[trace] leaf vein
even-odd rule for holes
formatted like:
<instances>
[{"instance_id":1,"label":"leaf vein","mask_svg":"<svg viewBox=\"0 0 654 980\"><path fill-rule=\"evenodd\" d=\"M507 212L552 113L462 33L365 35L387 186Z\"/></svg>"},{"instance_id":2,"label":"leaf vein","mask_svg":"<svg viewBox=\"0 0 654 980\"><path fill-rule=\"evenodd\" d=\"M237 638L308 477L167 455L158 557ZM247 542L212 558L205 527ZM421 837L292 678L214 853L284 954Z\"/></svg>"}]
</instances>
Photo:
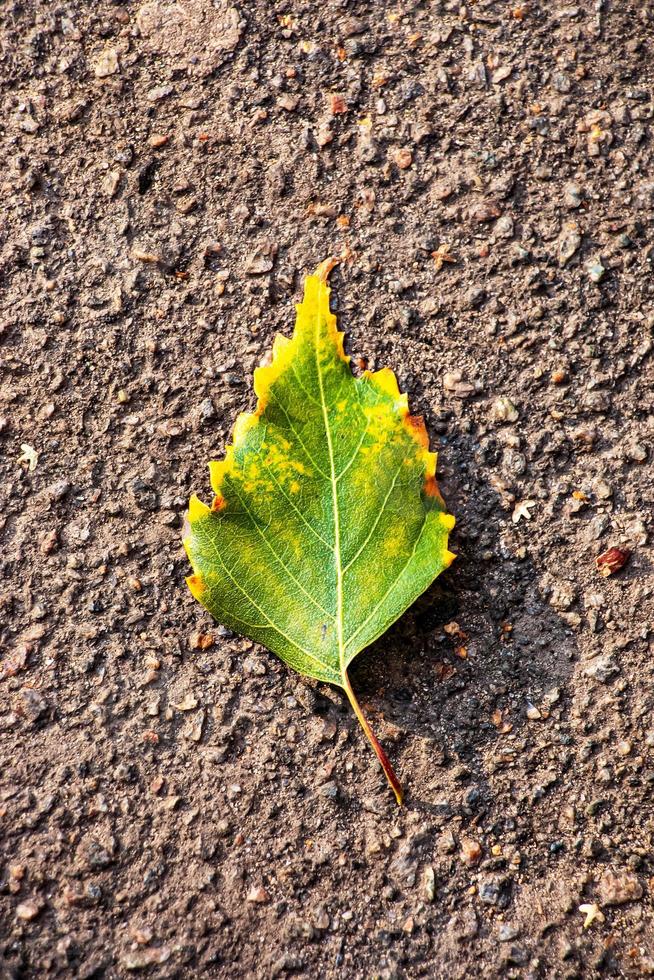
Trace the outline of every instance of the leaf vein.
<instances>
[{"instance_id":1,"label":"leaf vein","mask_svg":"<svg viewBox=\"0 0 654 980\"><path fill-rule=\"evenodd\" d=\"M254 516L248 507L246 502L239 492L234 482L233 485L234 489L252 525L284 571L314 606L331 619L334 620L333 614L329 612L308 592L297 578L293 574L268 539L259 526ZM267 526L269 528L272 522L269 522Z\"/></svg>"},{"instance_id":2,"label":"leaf vein","mask_svg":"<svg viewBox=\"0 0 654 980\"><path fill-rule=\"evenodd\" d=\"M369 542L380 521L391 494L397 482L398 477L404 464L404 460L402 460L395 473L388 491L381 506L378 510L377 516L368 535L355 555L348 563L343 570L343 577L361 554Z\"/></svg>"},{"instance_id":3,"label":"leaf vein","mask_svg":"<svg viewBox=\"0 0 654 980\"><path fill-rule=\"evenodd\" d=\"M414 544L412 551L398 575L394 579L390 586L371 612L347 641L345 645L350 646L356 638L368 624L378 611L397 584L415 555L419 543L427 523L428 514L426 513L422 526Z\"/></svg>"},{"instance_id":4,"label":"leaf vein","mask_svg":"<svg viewBox=\"0 0 654 980\"><path fill-rule=\"evenodd\" d=\"M311 653L290 637L272 621L265 611L238 581L234 577L222 557L217 547L213 541L209 538L209 542L218 560L233 583L236 587L246 598L264 617L272 629L276 632L301 653L320 665L327 672L333 672L333 667L319 659L318 657Z\"/></svg>"}]
</instances>

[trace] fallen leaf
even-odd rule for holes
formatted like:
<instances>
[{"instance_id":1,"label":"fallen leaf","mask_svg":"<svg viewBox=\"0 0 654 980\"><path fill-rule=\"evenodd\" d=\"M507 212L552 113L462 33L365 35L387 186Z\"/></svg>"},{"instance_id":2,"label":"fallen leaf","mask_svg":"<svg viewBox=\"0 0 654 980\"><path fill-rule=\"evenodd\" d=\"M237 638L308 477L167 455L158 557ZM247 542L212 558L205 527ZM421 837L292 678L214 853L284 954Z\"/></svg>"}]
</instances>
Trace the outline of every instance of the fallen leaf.
<instances>
[{"instance_id":1,"label":"fallen leaf","mask_svg":"<svg viewBox=\"0 0 654 980\"><path fill-rule=\"evenodd\" d=\"M585 920L583 924L584 930L590 927L595 920L601 923L605 921L605 916L600 910L598 905L594 903L587 903L579 906L579 912L585 916Z\"/></svg>"},{"instance_id":2,"label":"fallen leaf","mask_svg":"<svg viewBox=\"0 0 654 980\"><path fill-rule=\"evenodd\" d=\"M458 261L450 252L450 246L446 243L442 243L436 250L431 253L431 257L434 259L435 271L440 271L444 263L454 264Z\"/></svg>"},{"instance_id":3,"label":"fallen leaf","mask_svg":"<svg viewBox=\"0 0 654 980\"><path fill-rule=\"evenodd\" d=\"M21 455L17 461L19 465L26 465L28 472L33 472L36 468L38 460L38 454L32 447L24 443L21 446Z\"/></svg>"},{"instance_id":4,"label":"fallen leaf","mask_svg":"<svg viewBox=\"0 0 654 980\"><path fill-rule=\"evenodd\" d=\"M522 519L531 520L532 516L530 510L535 506L537 502L533 500L527 500L516 503L512 515L512 521L515 525Z\"/></svg>"},{"instance_id":5,"label":"fallen leaf","mask_svg":"<svg viewBox=\"0 0 654 980\"><path fill-rule=\"evenodd\" d=\"M614 574L621 569L625 565L629 558L631 553L629 550L615 547L609 549L595 559L597 569L603 577L608 577Z\"/></svg>"},{"instance_id":6,"label":"fallen leaf","mask_svg":"<svg viewBox=\"0 0 654 980\"><path fill-rule=\"evenodd\" d=\"M265 645L299 673L343 687L399 801L402 797L401 787L382 748L364 716L349 682L348 667L357 654L381 635L454 559L446 544L455 519L447 513L435 481L436 455L430 451L423 419L409 414L407 394L401 394L394 373L388 368L354 377L343 349L343 337L330 310L327 278L336 261L327 259L306 281L303 302L299 305L293 338L276 337L271 365L255 370L254 387L258 400L255 413L239 415L224 461L209 463L214 499L210 508L194 495L190 502L185 546L195 573L186 580L193 595L223 624Z\"/></svg>"}]
</instances>

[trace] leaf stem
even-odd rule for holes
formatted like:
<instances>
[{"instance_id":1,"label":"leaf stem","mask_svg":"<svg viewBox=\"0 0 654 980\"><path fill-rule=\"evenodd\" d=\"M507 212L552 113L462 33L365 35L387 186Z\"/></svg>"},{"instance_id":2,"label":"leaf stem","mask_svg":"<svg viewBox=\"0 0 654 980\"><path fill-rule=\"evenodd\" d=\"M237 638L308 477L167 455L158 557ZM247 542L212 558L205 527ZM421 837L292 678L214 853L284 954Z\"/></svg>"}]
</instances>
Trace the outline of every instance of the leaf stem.
<instances>
[{"instance_id":1,"label":"leaf stem","mask_svg":"<svg viewBox=\"0 0 654 980\"><path fill-rule=\"evenodd\" d=\"M403 803L403 791L391 764L385 752L364 715L351 686L347 672L347 670L343 670L343 686L351 705L362 728L373 748L379 760L389 784L394 792L398 805Z\"/></svg>"}]
</instances>

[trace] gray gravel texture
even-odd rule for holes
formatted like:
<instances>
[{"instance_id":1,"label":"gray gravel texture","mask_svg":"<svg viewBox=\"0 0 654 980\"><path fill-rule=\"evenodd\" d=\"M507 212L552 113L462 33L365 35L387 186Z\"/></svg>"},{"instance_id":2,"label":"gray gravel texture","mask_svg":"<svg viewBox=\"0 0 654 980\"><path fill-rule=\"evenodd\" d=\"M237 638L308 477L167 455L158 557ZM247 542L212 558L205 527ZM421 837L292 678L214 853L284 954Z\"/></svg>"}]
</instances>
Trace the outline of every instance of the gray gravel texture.
<instances>
[{"instance_id":1,"label":"gray gravel texture","mask_svg":"<svg viewBox=\"0 0 654 980\"><path fill-rule=\"evenodd\" d=\"M0 421L0 974L3 978L244 977L640 977L654 974L652 787L654 783L652 502L654 184L652 174L654 8L638 2L337 2L66 2L5 3L1 28ZM347 255L331 283L351 354L394 369L438 447L440 488L457 520L454 565L392 630L358 660L352 680L407 789L399 810L341 694L299 678L264 650L213 624L187 592L180 526L190 491L208 496L207 460L222 455L235 414L253 405L251 374L279 331L289 333L303 276L329 254ZM625 568L603 579L594 560L611 546L632 551Z\"/></svg>"}]
</instances>

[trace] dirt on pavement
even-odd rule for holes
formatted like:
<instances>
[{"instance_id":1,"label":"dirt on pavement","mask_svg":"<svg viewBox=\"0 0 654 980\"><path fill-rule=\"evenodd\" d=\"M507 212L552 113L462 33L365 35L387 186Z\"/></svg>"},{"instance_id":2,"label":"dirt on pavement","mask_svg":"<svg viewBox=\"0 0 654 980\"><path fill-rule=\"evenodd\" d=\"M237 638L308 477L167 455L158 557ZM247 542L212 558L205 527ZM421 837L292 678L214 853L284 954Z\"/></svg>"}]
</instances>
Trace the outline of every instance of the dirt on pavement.
<instances>
[{"instance_id":1,"label":"dirt on pavement","mask_svg":"<svg viewBox=\"0 0 654 980\"><path fill-rule=\"evenodd\" d=\"M180 0L83 3L9 0L1 10L0 427L0 976L9 978L238 977L637 977L654 975L654 786L652 502L654 180L652 176L654 9L648 2L360 2ZM438 448L440 488L457 522L454 564L385 637L358 659L352 681L406 788L406 805L398 808L342 694L298 677L268 652L212 623L184 586L183 514L192 489L208 496L207 460L222 456L235 415L254 404L251 375L279 330L289 335L303 276L331 253L347 256L331 281L350 353L394 370ZM612 546L632 552L623 569L603 578L594 560Z\"/></svg>"}]
</instances>

